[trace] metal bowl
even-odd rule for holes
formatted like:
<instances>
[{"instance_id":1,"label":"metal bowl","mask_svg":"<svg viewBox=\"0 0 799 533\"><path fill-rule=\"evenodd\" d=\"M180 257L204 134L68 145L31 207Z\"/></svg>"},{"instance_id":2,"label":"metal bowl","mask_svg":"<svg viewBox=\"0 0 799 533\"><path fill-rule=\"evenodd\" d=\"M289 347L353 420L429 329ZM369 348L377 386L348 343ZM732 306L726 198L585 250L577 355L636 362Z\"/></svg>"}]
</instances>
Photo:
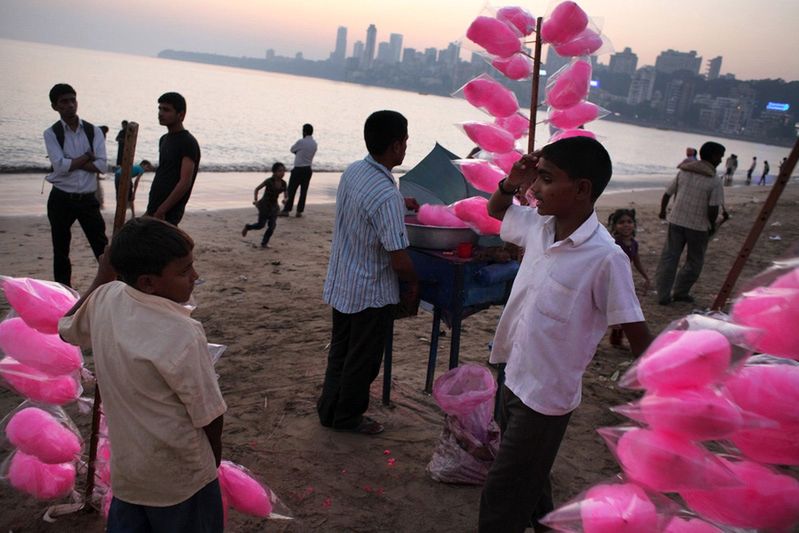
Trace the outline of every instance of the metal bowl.
<instances>
[{"instance_id":1,"label":"metal bowl","mask_svg":"<svg viewBox=\"0 0 799 533\"><path fill-rule=\"evenodd\" d=\"M420 224L415 215L409 215L405 217L405 223L409 241L411 246L428 249L441 250L450 250L455 249L460 243L469 242L475 245L480 237L471 228L457 228L434 226Z\"/></svg>"}]
</instances>

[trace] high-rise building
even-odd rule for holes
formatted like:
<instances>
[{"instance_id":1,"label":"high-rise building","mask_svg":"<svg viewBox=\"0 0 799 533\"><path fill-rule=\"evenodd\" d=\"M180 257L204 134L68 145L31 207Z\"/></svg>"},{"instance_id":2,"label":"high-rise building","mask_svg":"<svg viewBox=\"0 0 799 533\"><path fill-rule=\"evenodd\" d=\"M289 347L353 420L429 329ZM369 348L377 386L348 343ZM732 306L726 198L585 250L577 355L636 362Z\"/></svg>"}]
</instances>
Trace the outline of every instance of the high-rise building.
<instances>
[{"instance_id":1,"label":"high-rise building","mask_svg":"<svg viewBox=\"0 0 799 533\"><path fill-rule=\"evenodd\" d=\"M335 63L339 64L343 63L346 57L347 37L347 27L339 26L337 32L335 49L331 54L330 59Z\"/></svg>"},{"instance_id":2,"label":"high-rise building","mask_svg":"<svg viewBox=\"0 0 799 533\"><path fill-rule=\"evenodd\" d=\"M361 58L361 68L368 69L372 64L374 60L376 48L376 40L377 30L375 25L371 24L367 30L366 42L363 54Z\"/></svg>"},{"instance_id":3,"label":"high-rise building","mask_svg":"<svg viewBox=\"0 0 799 533\"><path fill-rule=\"evenodd\" d=\"M635 73L637 66L638 58L636 54L632 52L631 48L626 47L623 52L616 53L611 55L608 68L609 72L617 74L627 74L631 76Z\"/></svg>"},{"instance_id":4,"label":"high-rise building","mask_svg":"<svg viewBox=\"0 0 799 533\"><path fill-rule=\"evenodd\" d=\"M719 78L722 61L722 56L718 56L708 61L707 70L707 80L713 80Z\"/></svg>"},{"instance_id":5,"label":"high-rise building","mask_svg":"<svg viewBox=\"0 0 799 533\"><path fill-rule=\"evenodd\" d=\"M650 66L644 66L636 71L633 75L627 98L627 104L632 105L637 105L652 99L655 82L656 72L654 67Z\"/></svg>"},{"instance_id":6,"label":"high-rise building","mask_svg":"<svg viewBox=\"0 0 799 533\"><path fill-rule=\"evenodd\" d=\"M426 65L433 65L436 63L437 55L437 49L432 47L425 49L424 54L424 60Z\"/></svg>"},{"instance_id":7,"label":"high-rise building","mask_svg":"<svg viewBox=\"0 0 799 533\"><path fill-rule=\"evenodd\" d=\"M387 42L380 42L378 45L377 53L375 62L378 63L387 64L391 62L392 55L391 53L390 44Z\"/></svg>"},{"instance_id":8,"label":"high-rise building","mask_svg":"<svg viewBox=\"0 0 799 533\"><path fill-rule=\"evenodd\" d=\"M416 61L416 50L413 48L404 48L402 56L402 64L410 64Z\"/></svg>"},{"instance_id":9,"label":"high-rise building","mask_svg":"<svg viewBox=\"0 0 799 533\"><path fill-rule=\"evenodd\" d=\"M358 60L359 65L364 53L364 43L359 40L354 43L353 48L353 52L352 57Z\"/></svg>"},{"instance_id":10,"label":"high-rise building","mask_svg":"<svg viewBox=\"0 0 799 533\"><path fill-rule=\"evenodd\" d=\"M677 51L670 49L660 53L656 59L655 68L657 72L661 72L669 74L682 70L690 72L698 76L702 63L702 57L697 55L696 51L691 51L687 53Z\"/></svg>"},{"instance_id":11,"label":"high-rise building","mask_svg":"<svg viewBox=\"0 0 799 533\"><path fill-rule=\"evenodd\" d=\"M569 58L558 55L553 46L549 46L548 51L546 56L545 67L546 72L549 77L556 72L565 65L569 63Z\"/></svg>"},{"instance_id":12,"label":"high-rise building","mask_svg":"<svg viewBox=\"0 0 799 533\"><path fill-rule=\"evenodd\" d=\"M398 63L400 60L402 52L403 35L395 33L391 33L389 42L390 46L390 63Z\"/></svg>"}]
</instances>

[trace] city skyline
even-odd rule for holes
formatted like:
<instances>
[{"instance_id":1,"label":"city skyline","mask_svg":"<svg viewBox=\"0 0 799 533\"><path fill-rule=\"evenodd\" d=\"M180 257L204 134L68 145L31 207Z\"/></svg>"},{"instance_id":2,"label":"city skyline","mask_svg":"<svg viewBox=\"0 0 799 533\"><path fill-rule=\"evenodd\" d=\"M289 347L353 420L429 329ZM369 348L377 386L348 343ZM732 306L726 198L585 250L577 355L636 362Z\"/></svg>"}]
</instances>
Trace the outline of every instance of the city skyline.
<instances>
[{"instance_id":1,"label":"city skyline","mask_svg":"<svg viewBox=\"0 0 799 533\"><path fill-rule=\"evenodd\" d=\"M485 5L482 0L440 0L434 3L408 0L399 9L394 2L343 0L334 4L313 0L305 2L301 11L286 2L274 0L229 0L224 6L211 0L175 0L166 6L151 0L140 0L124 5L96 0L75 0L68 4L47 0L36 2L6 0L0 6L0 37L154 56L166 48L262 58L265 50L271 48L279 55L292 57L300 51L306 59L321 60L329 58L339 25L349 28L347 57L355 40L365 40L365 29L372 23L377 29L375 55L380 42L388 41L390 33L403 34L405 47L421 50L428 48L444 49L452 41L461 41L466 50L465 30ZM654 65L656 55L669 48L686 52L694 50L706 60L723 55L722 75L731 71L740 79L782 78L788 81L799 78L799 57L783 51L796 49L799 40L792 26L799 17L799 3L791 0L771 0L766 4L740 0L693 2L686 0L636 2L629 0L583 0L578 3L600 24L618 52L629 46L639 56L639 65ZM545 15L557 2L517 2L537 15ZM602 55L599 60L607 65L609 56Z\"/></svg>"}]
</instances>

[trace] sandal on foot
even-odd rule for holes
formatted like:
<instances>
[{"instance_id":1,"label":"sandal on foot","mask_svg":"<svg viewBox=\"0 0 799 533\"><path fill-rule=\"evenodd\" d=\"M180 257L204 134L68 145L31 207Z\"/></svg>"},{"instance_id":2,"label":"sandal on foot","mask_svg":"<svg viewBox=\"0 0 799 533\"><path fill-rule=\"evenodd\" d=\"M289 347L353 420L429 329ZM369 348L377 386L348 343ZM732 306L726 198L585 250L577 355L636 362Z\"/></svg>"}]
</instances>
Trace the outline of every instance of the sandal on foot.
<instances>
[{"instance_id":1,"label":"sandal on foot","mask_svg":"<svg viewBox=\"0 0 799 533\"><path fill-rule=\"evenodd\" d=\"M367 416L363 416L361 422L356 426L352 428L335 428L336 431L356 433L367 435L376 435L384 431L384 426L375 420Z\"/></svg>"}]
</instances>

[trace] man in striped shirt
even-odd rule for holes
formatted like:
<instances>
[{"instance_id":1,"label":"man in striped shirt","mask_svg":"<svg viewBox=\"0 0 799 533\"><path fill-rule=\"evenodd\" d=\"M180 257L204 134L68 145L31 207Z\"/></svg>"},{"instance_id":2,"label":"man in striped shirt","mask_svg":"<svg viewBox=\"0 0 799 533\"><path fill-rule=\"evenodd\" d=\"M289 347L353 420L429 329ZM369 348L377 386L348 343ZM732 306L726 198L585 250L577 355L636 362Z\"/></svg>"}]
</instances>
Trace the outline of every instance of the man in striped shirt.
<instances>
[{"instance_id":1,"label":"man in striped shirt","mask_svg":"<svg viewBox=\"0 0 799 533\"><path fill-rule=\"evenodd\" d=\"M323 390L317 405L321 425L335 429L365 434L376 434L383 431L382 424L364 415L368 407L370 385L378 375L386 339L392 322L392 307L399 302L405 305L418 302L418 284L412 261L406 250L409 244L405 231L404 212L406 207L419 208L415 200L403 198L391 173L392 168L402 163L407 147L407 119L395 111L378 111L369 116L364 127L364 137L369 155L364 159L351 164L342 175L337 192L335 225L323 298L332 308L332 335ZM398 281L404 282L402 292Z\"/></svg>"}]
</instances>

